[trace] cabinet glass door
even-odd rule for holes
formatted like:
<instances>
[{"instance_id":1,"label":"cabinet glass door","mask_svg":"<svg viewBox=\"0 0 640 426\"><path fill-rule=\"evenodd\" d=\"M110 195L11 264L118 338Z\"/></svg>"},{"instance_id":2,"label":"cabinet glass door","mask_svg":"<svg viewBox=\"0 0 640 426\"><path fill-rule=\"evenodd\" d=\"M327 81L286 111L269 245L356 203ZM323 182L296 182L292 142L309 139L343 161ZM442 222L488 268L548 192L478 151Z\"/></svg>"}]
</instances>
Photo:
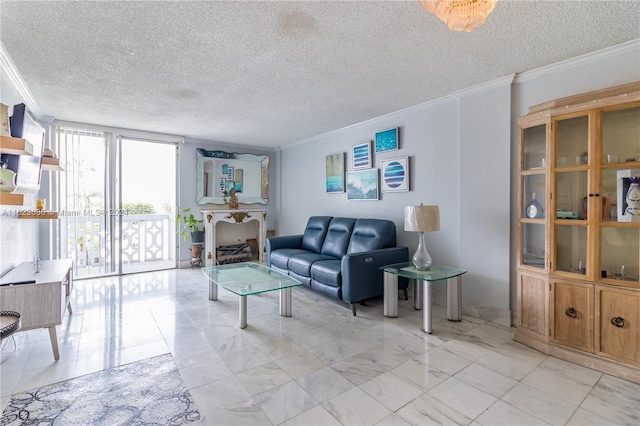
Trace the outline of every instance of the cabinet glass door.
<instances>
[{"instance_id":1,"label":"cabinet glass door","mask_svg":"<svg viewBox=\"0 0 640 426\"><path fill-rule=\"evenodd\" d=\"M639 268L640 250L639 246L640 236L640 229L636 228L618 227L602 227L600 231L601 236L600 241L601 246L600 277L610 279L625 281L635 282L639 281Z\"/></svg>"},{"instance_id":2,"label":"cabinet glass door","mask_svg":"<svg viewBox=\"0 0 640 426\"><path fill-rule=\"evenodd\" d=\"M588 212L588 175L586 170L582 171L574 171L560 172L556 173L555 204L556 202L556 219L581 220L586 220Z\"/></svg>"},{"instance_id":3,"label":"cabinet glass door","mask_svg":"<svg viewBox=\"0 0 640 426\"><path fill-rule=\"evenodd\" d=\"M628 194L634 178L640 178L640 107L636 102L635 106L621 109L601 111L602 133L602 157L600 163L599 195L603 198L601 203L602 213L598 218L599 226L596 236L600 244L600 252L597 260L599 269L598 279L612 284L637 286L639 281L640 245L640 216L632 213L638 212L628 202Z\"/></svg>"},{"instance_id":4,"label":"cabinet glass door","mask_svg":"<svg viewBox=\"0 0 640 426\"><path fill-rule=\"evenodd\" d=\"M546 124L536 126L524 129L523 142L523 170L535 170L544 169L546 165L546 157L545 153L546 147Z\"/></svg>"},{"instance_id":5,"label":"cabinet glass door","mask_svg":"<svg viewBox=\"0 0 640 426\"><path fill-rule=\"evenodd\" d=\"M613 164L637 161L640 161L640 107L602 112L602 139L603 153L601 161L602 164Z\"/></svg>"},{"instance_id":6,"label":"cabinet glass door","mask_svg":"<svg viewBox=\"0 0 640 426\"><path fill-rule=\"evenodd\" d=\"M545 228L544 224L526 223L522 225L522 257L521 262L522 264L538 268L545 268L546 261L545 242Z\"/></svg>"},{"instance_id":7,"label":"cabinet glass door","mask_svg":"<svg viewBox=\"0 0 640 426\"><path fill-rule=\"evenodd\" d=\"M583 275L589 274L587 260L587 227L580 225L557 225L555 228L555 258L554 269L557 271L568 272Z\"/></svg>"},{"instance_id":8,"label":"cabinet glass door","mask_svg":"<svg viewBox=\"0 0 640 426\"><path fill-rule=\"evenodd\" d=\"M556 167L579 166L588 165L588 137L589 123L588 116L581 116L573 118L565 119L556 121L555 145L556 147Z\"/></svg>"},{"instance_id":9,"label":"cabinet glass door","mask_svg":"<svg viewBox=\"0 0 640 426\"><path fill-rule=\"evenodd\" d=\"M546 241L547 235L545 223L545 219L547 212L546 199L547 193L546 189L547 145L547 124L545 123L522 129L521 137L520 204L520 225L519 229L520 235L520 255L519 264L537 268L545 269L547 264L546 251Z\"/></svg>"}]
</instances>

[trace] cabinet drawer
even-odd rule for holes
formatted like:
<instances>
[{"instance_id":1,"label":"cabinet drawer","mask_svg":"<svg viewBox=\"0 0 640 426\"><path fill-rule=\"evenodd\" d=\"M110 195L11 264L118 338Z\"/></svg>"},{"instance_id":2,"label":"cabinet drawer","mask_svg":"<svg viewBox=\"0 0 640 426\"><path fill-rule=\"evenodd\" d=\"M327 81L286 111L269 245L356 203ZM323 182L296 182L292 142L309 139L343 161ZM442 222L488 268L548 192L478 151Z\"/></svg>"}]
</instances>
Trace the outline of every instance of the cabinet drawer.
<instances>
[{"instance_id":1,"label":"cabinet drawer","mask_svg":"<svg viewBox=\"0 0 640 426\"><path fill-rule=\"evenodd\" d=\"M552 286L552 298L551 341L584 351L593 352L594 336L594 286L589 284L559 281L553 281Z\"/></svg>"},{"instance_id":2,"label":"cabinet drawer","mask_svg":"<svg viewBox=\"0 0 640 426\"><path fill-rule=\"evenodd\" d=\"M596 301L596 322L598 326L596 330L596 353L614 359L625 362L630 362L636 365L640 365L640 292L598 286Z\"/></svg>"}]
</instances>

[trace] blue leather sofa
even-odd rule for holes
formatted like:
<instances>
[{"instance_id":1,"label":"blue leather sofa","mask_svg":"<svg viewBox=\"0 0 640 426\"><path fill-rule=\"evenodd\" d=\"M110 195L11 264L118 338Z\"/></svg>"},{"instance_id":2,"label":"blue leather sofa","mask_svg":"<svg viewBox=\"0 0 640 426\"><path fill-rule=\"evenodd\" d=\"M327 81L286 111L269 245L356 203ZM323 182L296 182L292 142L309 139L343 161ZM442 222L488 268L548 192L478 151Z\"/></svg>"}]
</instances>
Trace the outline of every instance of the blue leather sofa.
<instances>
[{"instance_id":1,"label":"blue leather sofa","mask_svg":"<svg viewBox=\"0 0 640 426\"><path fill-rule=\"evenodd\" d=\"M367 299L383 295L383 273L379 268L385 265L409 260L408 247L396 247L396 227L392 221L379 219L360 219L325 216L314 216L309 219L303 234L268 238L266 246L267 250L266 262L268 266L299 280L305 285L324 294L350 304L354 317L356 313L355 303L363 303ZM404 290L406 299L407 280L399 282L399 289Z\"/></svg>"}]
</instances>

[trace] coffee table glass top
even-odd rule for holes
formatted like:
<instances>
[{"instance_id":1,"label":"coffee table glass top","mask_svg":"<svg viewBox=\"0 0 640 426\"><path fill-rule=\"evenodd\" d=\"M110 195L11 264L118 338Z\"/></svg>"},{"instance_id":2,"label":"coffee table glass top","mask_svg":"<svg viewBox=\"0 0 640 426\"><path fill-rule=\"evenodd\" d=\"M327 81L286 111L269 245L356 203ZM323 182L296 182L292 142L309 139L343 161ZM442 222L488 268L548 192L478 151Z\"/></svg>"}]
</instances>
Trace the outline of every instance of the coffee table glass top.
<instances>
[{"instance_id":1,"label":"coffee table glass top","mask_svg":"<svg viewBox=\"0 0 640 426\"><path fill-rule=\"evenodd\" d=\"M248 262L239 263L207 267L202 268L202 271L207 278L217 285L237 295L244 296L288 288L302 285L299 281L286 275L265 266L259 264Z\"/></svg>"},{"instance_id":2,"label":"coffee table glass top","mask_svg":"<svg viewBox=\"0 0 640 426\"><path fill-rule=\"evenodd\" d=\"M466 273L467 271L463 269L442 265L432 265L429 270L417 270L411 262L404 262L395 264L387 265L380 267L383 271L407 278L430 281L436 281L449 279Z\"/></svg>"}]
</instances>

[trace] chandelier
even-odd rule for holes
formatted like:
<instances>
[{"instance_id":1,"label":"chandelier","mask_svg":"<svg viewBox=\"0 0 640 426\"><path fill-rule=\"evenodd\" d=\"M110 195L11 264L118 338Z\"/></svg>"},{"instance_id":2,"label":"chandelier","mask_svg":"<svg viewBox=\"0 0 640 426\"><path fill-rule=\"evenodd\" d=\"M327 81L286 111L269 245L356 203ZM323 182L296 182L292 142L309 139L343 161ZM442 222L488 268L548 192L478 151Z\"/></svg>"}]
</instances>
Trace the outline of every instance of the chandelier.
<instances>
[{"instance_id":1,"label":"chandelier","mask_svg":"<svg viewBox=\"0 0 640 426\"><path fill-rule=\"evenodd\" d=\"M419 0L423 7L448 25L449 29L455 31L464 31L468 32L485 23L488 16L494 8L497 0Z\"/></svg>"}]
</instances>

